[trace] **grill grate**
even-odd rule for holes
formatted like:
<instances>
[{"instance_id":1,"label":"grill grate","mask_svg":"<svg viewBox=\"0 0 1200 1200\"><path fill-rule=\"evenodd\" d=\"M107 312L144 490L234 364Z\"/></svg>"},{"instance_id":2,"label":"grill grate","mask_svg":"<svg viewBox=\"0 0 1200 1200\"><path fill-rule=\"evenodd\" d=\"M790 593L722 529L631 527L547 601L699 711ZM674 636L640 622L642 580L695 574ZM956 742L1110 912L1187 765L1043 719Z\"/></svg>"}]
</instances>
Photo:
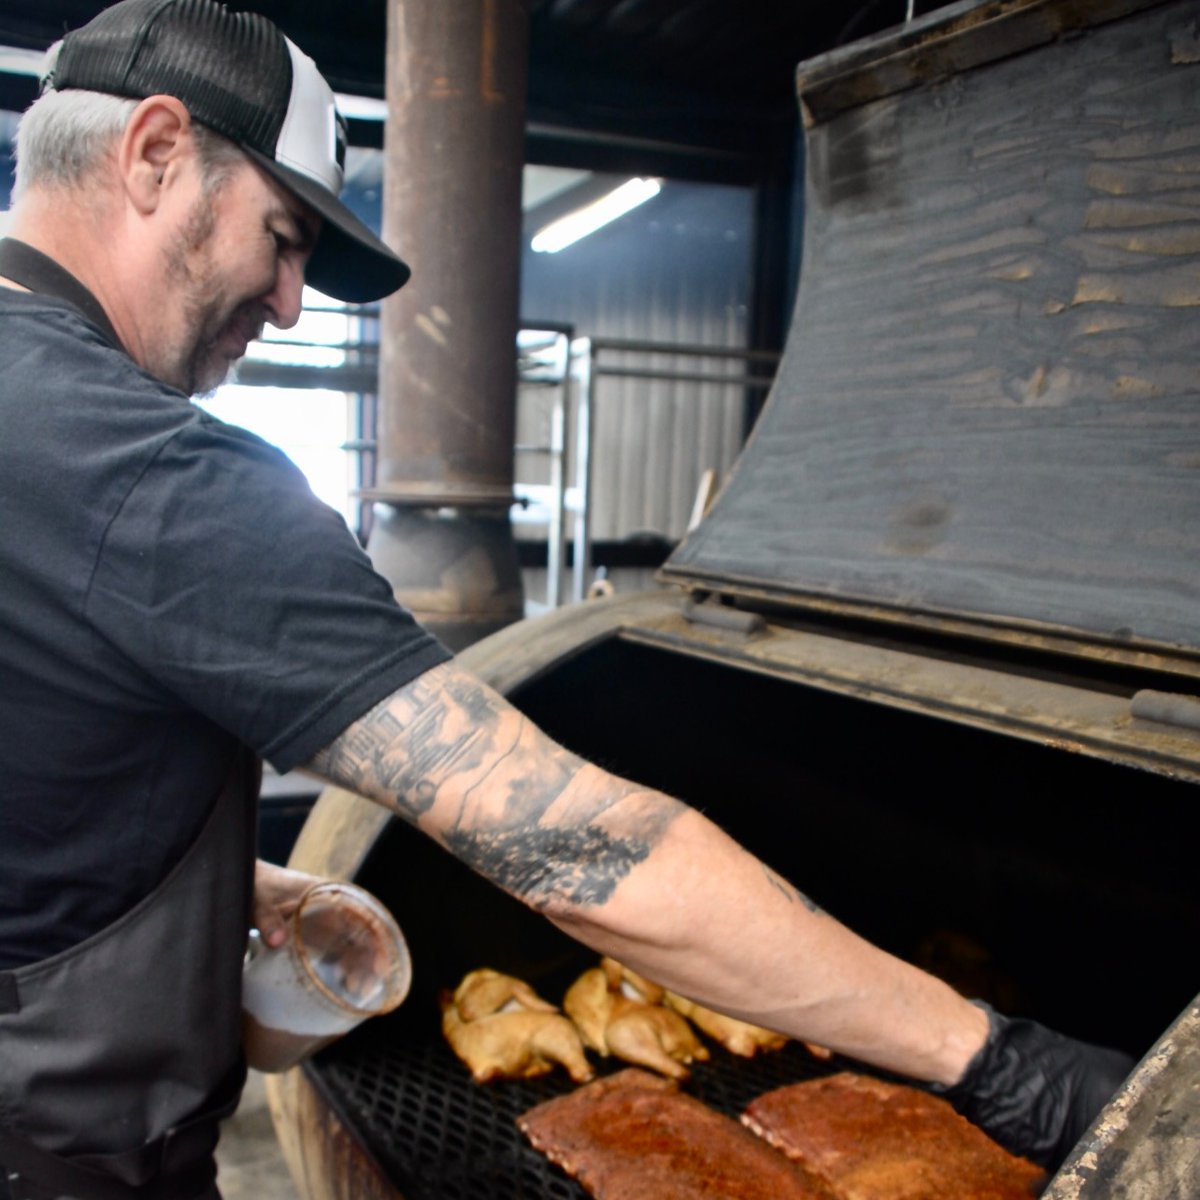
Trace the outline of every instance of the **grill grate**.
<instances>
[{"instance_id":1,"label":"grill grate","mask_svg":"<svg viewBox=\"0 0 1200 1200\"><path fill-rule=\"evenodd\" d=\"M431 1023L423 1028L387 1019L371 1022L318 1057L313 1064L326 1089L406 1200L586 1200L586 1192L528 1144L514 1122L531 1106L574 1089L562 1069L540 1079L476 1084ZM797 1043L747 1061L709 1043L713 1059L695 1066L685 1090L734 1119L752 1098L770 1089L843 1069L847 1063L817 1061ZM592 1058L601 1075L621 1069L628 1064Z\"/></svg>"}]
</instances>

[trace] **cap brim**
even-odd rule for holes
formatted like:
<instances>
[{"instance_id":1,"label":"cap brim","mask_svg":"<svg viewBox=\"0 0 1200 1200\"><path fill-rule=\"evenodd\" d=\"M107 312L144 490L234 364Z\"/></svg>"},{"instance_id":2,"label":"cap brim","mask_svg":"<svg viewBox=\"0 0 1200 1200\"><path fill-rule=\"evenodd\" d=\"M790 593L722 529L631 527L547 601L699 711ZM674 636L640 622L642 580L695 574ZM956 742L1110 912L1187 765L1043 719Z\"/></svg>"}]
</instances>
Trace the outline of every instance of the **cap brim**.
<instances>
[{"instance_id":1,"label":"cap brim","mask_svg":"<svg viewBox=\"0 0 1200 1200\"><path fill-rule=\"evenodd\" d=\"M355 304L383 298L402 287L411 275L410 268L322 184L244 145L244 152L270 176L324 219L315 249L308 262L305 274L307 283L334 298Z\"/></svg>"}]
</instances>

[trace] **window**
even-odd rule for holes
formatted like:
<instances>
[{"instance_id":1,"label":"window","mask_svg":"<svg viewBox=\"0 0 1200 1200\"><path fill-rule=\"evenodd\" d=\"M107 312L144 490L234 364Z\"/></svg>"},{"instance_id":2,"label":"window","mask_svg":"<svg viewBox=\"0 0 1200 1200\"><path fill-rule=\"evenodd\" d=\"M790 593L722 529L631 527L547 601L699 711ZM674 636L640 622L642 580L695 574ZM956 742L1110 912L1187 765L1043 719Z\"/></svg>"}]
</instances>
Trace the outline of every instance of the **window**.
<instances>
[{"instance_id":1,"label":"window","mask_svg":"<svg viewBox=\"0 0 1200 1200\"><path fill-rule=\"evenodd\" d=\"M353 531L359 532L360 510L354 492L364 484L362 442L366 394L374 392L377 322L373 311L342 304L306 287L302 318L292 330L282 331L268 327L261 341L253 343L231 380L196 403L219 418L252 431L282 449L305 474L315 494L342 514Z\"/></svg>"}]
</instances>

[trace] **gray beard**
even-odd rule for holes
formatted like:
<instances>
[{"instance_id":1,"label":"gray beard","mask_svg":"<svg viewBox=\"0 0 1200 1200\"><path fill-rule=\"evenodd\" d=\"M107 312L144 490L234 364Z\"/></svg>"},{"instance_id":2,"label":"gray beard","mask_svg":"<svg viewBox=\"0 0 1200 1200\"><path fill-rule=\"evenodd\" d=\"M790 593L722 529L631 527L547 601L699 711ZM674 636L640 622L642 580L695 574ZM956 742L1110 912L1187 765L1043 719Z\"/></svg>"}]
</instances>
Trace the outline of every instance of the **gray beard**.
<instances>
[{"instance_id":1,"label":"gray beard","mask_svg":"<svg viewBox=\"0 0 1200 1200\"><path fill-rule=\"evenodd\" d=\"M211 347L230 317L220 299L211 298L217 290L210 276L194 271L188 263L210 241L215 229L216 217L211 197L202 195L189 213L167 255L168 274L183 292L186 327L193 331L193 339L178 361L170 366L172 377L169 381L189 395L209 395L223 383L231 372L227 366L216 380L212 378Z\"/></svg>"}]
</instances>

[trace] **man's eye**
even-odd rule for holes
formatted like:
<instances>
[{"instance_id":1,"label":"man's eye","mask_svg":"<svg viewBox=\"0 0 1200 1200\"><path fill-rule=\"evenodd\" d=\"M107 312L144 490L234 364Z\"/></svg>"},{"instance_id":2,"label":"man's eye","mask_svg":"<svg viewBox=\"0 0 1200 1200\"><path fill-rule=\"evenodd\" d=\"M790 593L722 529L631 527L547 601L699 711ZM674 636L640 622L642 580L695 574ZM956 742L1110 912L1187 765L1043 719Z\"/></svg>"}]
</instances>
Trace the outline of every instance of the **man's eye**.
<instances>
[{"instance_id":1,"label":"man's eye","mask_svg":"<svg viewBox=\"0 0 1200 1200\"><path fill-rule=\"evenodd\" d=\"M272 231L275 244L276 252L281 255L287 253L291 247L290 241L286 236L281 233Z\"/></svg>"}]
</instances>

